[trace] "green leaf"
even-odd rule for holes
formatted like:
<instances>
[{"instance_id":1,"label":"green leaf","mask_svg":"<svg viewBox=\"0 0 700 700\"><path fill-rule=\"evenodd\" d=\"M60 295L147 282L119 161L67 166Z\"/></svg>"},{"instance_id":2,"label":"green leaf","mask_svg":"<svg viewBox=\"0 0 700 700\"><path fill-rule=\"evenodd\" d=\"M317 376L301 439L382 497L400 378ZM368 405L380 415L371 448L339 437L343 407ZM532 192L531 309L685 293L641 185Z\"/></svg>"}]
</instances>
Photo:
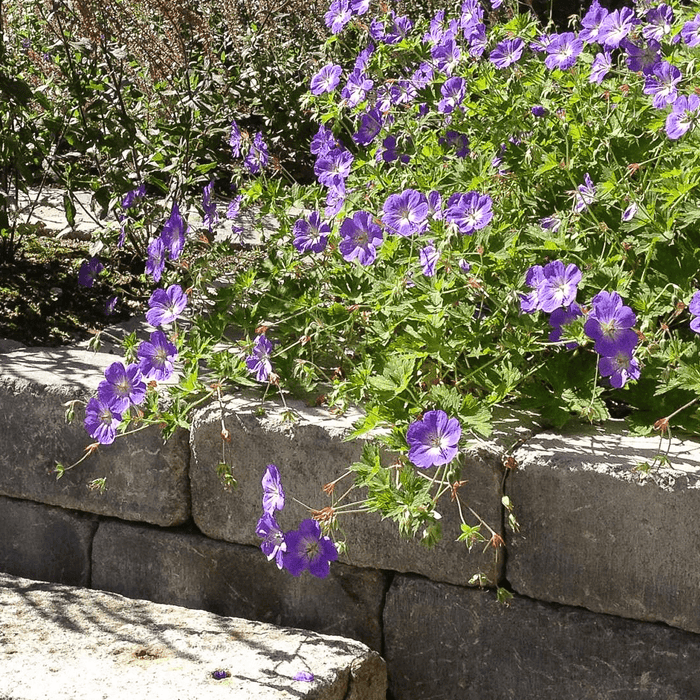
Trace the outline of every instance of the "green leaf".
<instances>
[{"instance_id":1,"label":"green leaf","mask_svg":"<svg viewBox=\"0 0 700 700\"><path fill-rule=\"evenodd\" d=\"M65 193L63 197L63 201L64 209L67 221L70 227L73 228L75 227L75 222L76 210L75 205L71 196L69 193Z\"/></svg>"}]
</instances>

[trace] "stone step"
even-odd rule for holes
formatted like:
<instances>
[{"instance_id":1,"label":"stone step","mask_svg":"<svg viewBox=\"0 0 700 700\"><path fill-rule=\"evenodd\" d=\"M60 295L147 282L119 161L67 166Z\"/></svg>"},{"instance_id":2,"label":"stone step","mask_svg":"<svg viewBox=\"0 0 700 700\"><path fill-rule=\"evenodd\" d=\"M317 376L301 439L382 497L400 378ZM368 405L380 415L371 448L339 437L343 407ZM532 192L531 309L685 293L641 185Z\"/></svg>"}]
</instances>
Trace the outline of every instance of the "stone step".
<instances>
[{"instance_id":1,"label":"stone step","mask_svg":"<svg viewBox=\"0 0 700 700\"><path fill-rule=\"evenodd\" d=\"M0 699L5 700L35 700L51 698L122 700L129 697L153 700L191 700L225 698L267 700L297 699L332 700L384 700L386 696L386 667L380 656L356 641L211 614L206 612L126 598L117 594L37 581L0 574Z\"/></svg>"}]
</instances>

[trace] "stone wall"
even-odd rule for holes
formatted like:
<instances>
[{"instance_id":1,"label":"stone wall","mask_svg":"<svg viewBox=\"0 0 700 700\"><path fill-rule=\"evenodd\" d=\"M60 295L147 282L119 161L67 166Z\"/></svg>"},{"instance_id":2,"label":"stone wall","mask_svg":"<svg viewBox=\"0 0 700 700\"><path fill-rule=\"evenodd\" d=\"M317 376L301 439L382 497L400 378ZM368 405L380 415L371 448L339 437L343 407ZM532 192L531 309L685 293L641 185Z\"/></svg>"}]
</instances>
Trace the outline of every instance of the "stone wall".
<instances>
[{"instance_id":1,"label":"stone wall","mask_svg":"<svg viewBox=\"0 0 700 700\"><path fill-rule=\"evenodd\" d=\"M483 518L498 527L508 546L498 554L454 542L460 528L447 502L443 514L445 537L434 551L400 539L393 525L368 516L346 521L349 549L324 580L282 573L261 554L253 529L262 509L260 481L267 463L278 464L288 495L317 508L327 504L321 489L358 455L359 444L343 441L352 417L340 419L318 409L295 405L299 420L287 422L280 407L268 403L262 416L255 401L240 397L198 411L190 431L180 431L164 445L157 429L149 429L99 449L95 455L57 481L53 469L56 461L71 464L89 442L78 411L75 424L64 423L65 402L90 396L113 357L71 349L19 350L0 356L0 571L19 576L104 590L132 597L357 639L380 652L387 662L392 700L647 698L700 698L700 523L700 443L675 439L660 446L670 450L671 464L647 473L637 468L660 451L659 438L630 438L616 421L565 435L540 430L523 416L503 415L493 440L479 444L468 454L466 497ZM477 570L498 581L515 595L508 607L497 603L495 593L468 585ZM225 489L215 471L222 454L221 416L232 440L223 445L239 487ZM515 534L503 528L503 488L515 505L521 531ZM307 514L289 499L281 518L283 527L292 527ZM504 472L502 450L517 443L516 469ZM103 495L86 484L106 476L107 490Z\"/></svg>"}]
</instances>

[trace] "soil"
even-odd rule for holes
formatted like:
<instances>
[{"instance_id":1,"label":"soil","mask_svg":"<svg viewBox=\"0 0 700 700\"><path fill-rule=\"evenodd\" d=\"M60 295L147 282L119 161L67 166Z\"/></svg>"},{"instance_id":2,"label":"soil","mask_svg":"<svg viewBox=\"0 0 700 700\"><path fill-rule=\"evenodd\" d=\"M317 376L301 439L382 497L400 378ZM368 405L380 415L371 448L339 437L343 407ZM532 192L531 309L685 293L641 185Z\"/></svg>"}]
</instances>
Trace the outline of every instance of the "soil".
<instances>
[{"instance_id":1,"label":"soil","mask_svg":"<svg viewBox=\"0 0 700 700\"><path fill-rule=\"evenodd\" d=\"M143 276L143 261L136 260L126 254L112 258L109 263L109 269L96 278L93 288L78 285L78 272L82 263L90 257L88 242L37 235L24 237L21 250L10 260L0 261L0 339L10 339L28 346L52 347L71 344L90 338L96 331L145 311L151 289ZM107 313L107 302L115 296L119 297L114 310Z\"/></svg>"}]
</instances>

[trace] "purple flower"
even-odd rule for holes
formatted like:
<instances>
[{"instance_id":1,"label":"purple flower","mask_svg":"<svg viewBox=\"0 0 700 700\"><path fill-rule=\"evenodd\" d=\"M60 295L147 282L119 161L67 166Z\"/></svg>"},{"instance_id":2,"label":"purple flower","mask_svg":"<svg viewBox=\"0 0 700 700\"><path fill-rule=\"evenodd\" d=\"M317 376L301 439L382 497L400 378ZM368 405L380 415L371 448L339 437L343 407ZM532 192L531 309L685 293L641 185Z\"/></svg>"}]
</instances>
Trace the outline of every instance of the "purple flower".
<instances>
[{"instance_id":1,"label":"purple flower","mask_svg":"<svg viewBox=\"0 0 700 700\"><path fill-rule=\"evenodd\" d=\"M339 146L339 145L333 134L332 130L323 123L311 141L310 152L318 157L323 156L333 149Z\"/></svg>"},{"instance_id":2,"label":"purple flower","mask_svg":"<svg viewBox=\"0 0 700 700\"><path fill-rule=\"evenodd\" d=\"M532 292L526 295L521 294L521 311L525 313L532 313L541 308L540 298L539 300L540 291L543 287L545 282L544 269L541 265L534 265L529 268L526 274L525 281L526 285L532 288Z\"/></svg>"},{"instance_id":3,"label":"purple flower","mask_svg":"<svg viewBox=\"0 0 700 700\"><path fill-rule=\"evenodd\" d=\"M442 197L439 191L435 190L431 190L427 195L427 199L429 208L428 213L434 220L442 220L444 216L442 208Z\"/></svg>"},{"instance_id":4,"label":"purple flower","mask_svg":"<svg viewBox=\"0 0 700 700\"><path fill-rule=\"evenodd\" d=\"M594 350L604 357L613 357L619 352L631 353L638 341L637 335L632 329L636 321L636 316L630 307L624 305L618 293L614 292L601 291L593 298L591 310L584 326L585 333L595 341Z\"/></svg>"},{"instance_id":5,"label":"purple flower","mask_svg":"<svg viewBox=\"0 0 700 700\"><path fill-rule=\"evenodd\" d=\"M683 95L677 97L672 106L672 110L667 117L665 127L667 137L673 140L678 139L694 127L698 120L698 110L700 107L700 95L692 94L687 96Z\"/></svg>"},{"instance_id":6,"label":"purple flower","mask_svg":"<svg viewBox=\"0 0 700 700\"><path fill-rule=\"evenodd\" d=\"M112 408L100 399L92 397L88 402L85 411L84 425L89 435L95 439L101 444L112 444L116 436L116 430L122 418L121 414Z\"/></svg>"},{"instance_id":7,"label":"purple flower","mask_svg":"<svg viewBox=\"0 0 700 700\"><path fill-rule=\"evenodd\" d=\"M449 223L454 224L461 233L470 235L488 225L493 217L491 196L484 194L480 194L474 190L466 193L455 193L448 199L445 211L445 220Z\"/></svg>"},{"instance_id":8,"label":"purple flower","mask_svg":"<svg viewBox=\"0 0 700 700\"><path fill-rule=\"evenodd\" d=\"M264 540L259 547L270 562L273 558L279 569L283 569L283 557L286 549L285 536L273 515L266 512L259 520L256 526L256 535Z\"/></svg>"},{"instance_id":9,"label":"purple flower","mask_svg":"<svg viewBox=\"0 0 700 700\"><path fill-rule=\"evenodd\" d=\"M390 23L385 30L381 39L384 43L389 45L398 43L408 35L413 25L410 19L406 16L395 17L394 11L389 11Z\"/></svg>"},{"instance_id":10,"label":"purple flower","mask_svg":"<svg viewBox=\"0 0 700 700\"><path fill-rule=\"evenodd\" d=\"M483 26L482 21L484 15L484 11L479 0L464 0L461 7L460 25L463 31L465 39L468 41L470 37L478 26Z\"/></svg>"},{"instance_id":11,"label":"purple flower","mask_svg":"<svg viewBox=\"0 0 700 700\"><path fill-rule=\"evenodd\" d=\"M650 39L646 45L640 46L625 38L619 46L625 50L627 64L630 71L637 72L641 71L646 75L651 74L655 66L661 61L660 44L656 41Z\"/></svg>"},{"instance_id":12,"label":"purple flower","mask_svg":"<svg viewBox=\"0 0 700 700\"><path fill-rule=\"evenodd\" d=\"M577 292L577 286L582 277L580 270L575 264L569 264L565 266L563 262L556 260L546 264L543 269L544 278L538 291L539 307L543 312L550 313L560 307L567 307L574 303Z\"/></svg>"},{"instance_id":13,"label":"purple flower","mask_svg":"<svg viewBox=\"0 0 700 700\"><path fill-rule=\"evenodd\" d=\"M604 18L599 27L598 42L602 44L606 49L614 49L619 47L623 39L627 37L633 29L639 22L636 18L632 9L628 7L624 7L610 13Z\"/></svg>"},{"instance_id":14,"label":"purple flower","mask_svg":"<svg viewBox=\"0 0 700 700\"><path fill-rule=\"evenodd\" d=\"M329 188L326 198L326 206L324 210L324 214L326 218L331 219L335 217L340 211L345 203L346 192L344 182L341 181L338 185L334 185Z\"/></svg>"},{"instance_id":15,"label":"purple flower","mask_svg":"<svg viewBox=\"0 0 700 700\"><path fill-rule=\"evenodd\" d=\"M333 92L339 83L342 72L342 68L338 65L328 64L312 77L310 84L310 92L315 95L320 95L326 92Z\"/></svg>"},{"instance_id":16,"label":"purple flower","mask_svg":"<svg viewBox=\"0 0 700 700\"><path fill-rule=\"evenodd\" d=\"M432 81L434 76L434 72L432 67L429 63L423 62L419 66L414 72L411 79L415 88L417 89L421 89L429 85Z\"/></svg>"},{"instance_id":17,"label":"purple flower","mask_svg":"<svg viewBox=\"0 0 700 700\"><path fill-rule=\"evenodd\" d=\"M700 13L695 16L695 18L686 22L681 29L680 35L685 44L689 47L693 47L700 46Z\"/></svg>"},{"instance_id":18,"label":"purple flower","mask_svg":"<svg viewBox=\"0 0 700 700\"><path fill-rule=\"evenodd\" d=\"M479 24L474 27L469 36L466 35L466 29L465 32L465 38L469 45L469 53L472 58L480 58L486 50L487 44L486 28L484 24Z\"/></svg>"},{"instance_id":19,"label":"purple flower","mask_svg":"<svg viewBox=\"0 0 700 700\"><path fill-rule=\"evenodd\" d=\"M334 0L331 4L329 10L325 13L324 20L327 27L333 34L338 34L352 18L352 13L349 6L348 0Z\"/></svg>"},{"instance_id":20,"label":"purple flower","mask_svg":"<svg viewBox=\"0 0 700 700\"><path fill-rule=\"evenodd\" d=\"M373 44L369 43L363 50L359 52L354 64L353 71L364 71L368 64L371 56L374 52L375 48Z\"/></svg>"},{"instance_id":21,"label":"purple flower","mask_svg":"<svg viewBox=\"0 0 700 700\"><path fill-rule=\"evenodd\" d=\"M342 239L339 245L339 250L344 259L348 261L356 260L363 266L372 264L376 258L377 248L383 243L383 234L380 226L374 222L371 213L364 211L358 211L350 218L345 218L340 227L340 234Z\"/></svg>"},{"instance_id":22,"label":"purple flower","mask_svg":"<svg viewBox=\"0 0 700 700\"><path fill-rule=\"evenodd\" d=\"M357 132L352 135L353 140L360 145L369 145L379 133L383 125L384 119L378 108L374 107L361 115L360 122Z\"/></svg>"},{"instance_id":23,"label":"purple flower","mask_svg":"<svg viewBox=\"0 0 700 700\"><path fill-rule=\"evenodd\" d=\"M556 309L550 314L549 323L553 329L549 335L550 342L558 342L561 338L564 327L570 325L576 318L580 317L584 314L576 302L572 302L569 307L560 307ZM566 348L571 350L579 345L575 342L570 342L565 344Z\"/></svg>"},{"instance_id":24,"label":"purple flower","mask_svg":"<svg viewBox=\"0 0 700 700\"><path fill-rule=\"evenodd\" d=\"M230 672L227 671L222 669L216 669L218 670L213 671L211 675L216 680L222 680L231 676Z\"/></svg>"},{"instance_id":25,"label":"purple flower","mask_svg":"<svg viewBox=\"0 0 700 700\"><path fill-rule=\"evenodd\" d=\"M437 108L439 113L447 114L451 113L454 109L460 105L464 98L466 90L466 85L464 79L460 77L454 77L448 79L441 87L441 92L442 98L439 102Z\"/></svg>"},{"instance_id":26,"label":"purple flower","mask_svg":"<svg viewBox=\"0 0 700 700\"><path fill-rule=\"evenodd\" d=\"M433 244L431 240L428 244L419 251L419 260L422 266L424 275L428 277L434 276L436 272L436 265L440 257L440 254Z\"/></svg>"},{"instance_id":27,"label":"purple flower","mask_svg":"<svg viewBox=\"0 0 700 700\"><path fill-rule=\"evenodd\" d=\"M272 365L270 359L270 355L273 348L272 343L268 340L264 334L259 334L255 340L253 346L252 354L246 358L246 365L249 371L255 374L257 381L262 382L267 382L272 371Z\"/></svg>"},{"instance_id":28,"label":"purple flower","mask_svg":"<svg viewBox=\"0 0 700 700\"><path fill-rule=\"evenodd\" d=\"M597 53L591 67L591 71L589 77L589 82L594 83L601 84L606 75L612 68L612 54L608 51L601 53Z\"/></svg>"},{"instance_id":29,"label":"purple flower","mask_svg":"<svg viewBox=\"0 0 700 700\"><path fill-rule=\"evenodd\" d=\"M643 92L648 95L653 95L652 106L658 109L662 109L668 105L673 104L677 97L676 85L682 80L682 75L680 70L666 61L661 61L654 66L651 74L646 76Z\"/></svg>"},{"instance_id":30,"label":"purple flower","mask_svg":"<svg viewBox=\"0 0 700 700\"><path fill-rule=\"evenodd\" d=\"M311 682L315 679L314 674L308 672L300 671L293 676L293 680L298 681L307 682Z\"/></svg>"},{"instance_id":31,"label":"purple flower","mask_svg":"<svg viewBox=\"0 0 700 700\"><path fill-rule=\"evenodd\" d=\"M160 236L171 260L176 260L180 255L184 248L187 225L180 212L177 202L173 202L171 213L162 230Z\"/></svg>"},{"instance_id":32,"label":"purple flower","mask_svg":"<svg viewBox=\"0 0 700 700\"><path fill-rule=\"evenodd\" d=\"M577 190L574 193L574 211L581 212L588 208L595 200L596 194L596 187L592 181L589 174L587 172L584 177L584 184L578 186Z\"/></svg>"},{"instance_id":33,"label":"purple flower","mask_svg":"<svg viewBox=\"0 0 700 700\"><path fill-rule=\"evenodd\" d=\"M272 515L275 510L283 510L285 503L285 493L281 483L281 480L278 468L273 464L269 464L262 479L263 495L262 504L264 513Z\"/></svg>"},{"instance_id":34,"label":"purple flower","mask_svg":"<svg viewBox=\"0 0 700 700\"><path fill-rule=\"evenodd\" d=\"M343 147L333 148L324 155L317 158L314 168L315 173L319 183L328 187L336 187L344 184L345 180L349 176L354 157L348 150Z\"/></svg>"},{"instance_id":35,"label":"purple flower","mask_svg":"<svg viewBox=\"0 0 700 700\"><path fill-rule=\"evenodd\" d=\"M123 414L131 405L140 405L145 398L147 389L139 366L133 362L126 367L122 362L114 362L104 371L105 378L98 387L98 396L101 401L119 414Z\"/></svg>"},{"instance_id":36,"label":"purple flower","mask_svg":"<svg viewBox=\"0 0 700 700\"><path fill-rule=\"evenodd\" d=\"M583 28L579 34L579 38L586 43L599 43L600 29L602 23L609 14L608 10L604 8L599 4L598 0L594 0L586 14L582 19L582 24Z\"/></svg>"},{"instance_id":37,"label":"purple flower","mask_svg":"<svg viewBox=\"0 0 700 700\"><path fill-rule=\"evenodd\" d=\"M637 361L633 356L632 349L619 349L611 356L604 356L599 359L599 368L601 376L610 378L611 385L615 388L622 388L630 380L637 380L641 374L639 365Z\"/></svg>"},{"instance_id":38,"label":"purple flower","mask_svg":"<svg viewBox=\"0 0 700 700\"><path fill-rule=\"evenodd\" d=\"M455 148L457 157L464 158L468 156L470 152L469 145L469 140L466 134L452 130L447 130L444 137L439 137L439 143L442 145L446 145Z\"/></svg>"},{"instance_id":39,"label":"purple flower","mask_svg":"<svg viewBox=\"0 0 700 700\"><path fill-rule=\"evenodd\" d=\"M204 212L203 223L207 226L210 233L212 232L213 225L217 223L219 219L216 204L213 200L212 196L214 184L212 179L210 183L203 188L203 194L202 205Z\"/></svg>"},{"instance_id":40,"label":"purple flower","mask_svg":"<svg viewBox=\"0 0 700 700\"><path fill-rule=\"evenodd\" d=\"M105 310L106 315L110 315L114 313L119 297L117 296L112 296L107 300Z\"/></svg>"},{"instance_id":41,"label":"purple flower","mask_svg":"<svg viewBox=\"0 0 700 700\"><path fill-rule=\"evenodd\" d=\"M90 260L82 264L78 274L78 284L85 287L93 287L95 279L100 272L104 270L104 267L97 257L92 257Z\"/></svg>"},{"instance_id":42,"label":"purple flower","mask_svg":"<svg viewBox=\"0 0 700 700\"><path fill-rule=\"evenodd\" d=\"M122 200L121 205L125 210L136 204L141 198L145 197L146 191L145 184L143 183L136 188L131 190L126 194Z\"/></svg>"},{"instance_id":43,"label":"purple flower","mask_svg":"<svg viewBox=\"0 0 700 700\"><path fill-rule=\"evenodd\" d=\"M148 245L148 256L146 259L146 274L152 276L154 282L159 282L165 268L165 246L163 243L163 239L159 237L153 239Z\"/></svg>"},{"instance_id":44,"label":"purple flower","mask_svg":"<svg viewBox=\"0 0 700 700\"><path fill-rule=\"evenodd\" d=\"M330 226L326 223L322 221L319 213L315 211L310 214L309 219L298 219L295 223L293 228L295 248L301 253L309 252L320 253L326 248L328 237L331 231Z\"/></svg>"},{"instance_id":45,"label":"purple flower","mask_svg":"<svg viewBox=\"0 0 700 700\"><path fill-rule=\"evenodd\" d=\"M531 108L531 112L533 116L540 118L546 116L547 112L547 110L541 105L536 105Z\"/></svg>"},{"instance_id":46,"label":"purple flower","mask_svg":"<svg viewBox=\"0 0 700 700\"><path fill-rule=\"evenodd\" d=\"M632 202L624 211L621 218L622 222L627 222L631 221L634 217L638 210L638 206L636 203Z\"/></svg>"},{"instance_id":47,"label":"purple flower","mask_svg":"<svg viewBox=\"0 0 700 700\"><path fill-rule=\"evenodd\" d=\"M338 553L335 545L329 537L323 536L318 522L311 519L305 519L300 525L298 530L288 532L285 536L285 542L286 550L283 554L283 566L294 576L298 576L306 569L313 575L320 578L324 578L328 576L330 568L330 562L338 560Z\"/></svg>"},{"instance_id":48,"label":"purple flower","mask_svg":"<svg viewBox=\"0 0 700 700\"><path fill-rule=\"evenodd\" d=\"M429 208L426 196L422 193L412 189L407 189L399 194L393 194L388 197L383 206L383 222L390 232L403 236L409 236L423 231L426 227Z\"/></svg>"},{"instance_id":49,"label":"purple flower","mask_svg":"<svg viewBox=\"0 0 700 700\"><path fill-rule=\"evenodd\" d=\"M407 441L409 448L408 458L416 466L423 469L450 463L456 456L458 452L458 445L461 435L461 426L456 418L449 418L443 410L432 410L425 413L423 418L412 423L407 430Z\"/></svg>"},{"instance_id":50,"label":"purple flower","mask_svg":"<svg viewBox=\"0 0 700 700\"><path fill-rule=\"evenodd\" d=\"M525 45L523 40L519 38L506 39L497 45L490 54L489 59L497 68L504 69L516 62L521 58Z\"/></svg>"},{"instance_id":51,"label":"purple flower","mask_svg":"<svg viewBox=\"0 0 700 700\"><path fill-rule=\"evenodd\" d=\"M377 160L381 159L385 162L389 163L398 160L402 163L407 164L410 160L410 155L399 153L397 149L397 138L391 134L386 136L382 142L382 147L377 152Z\"/></svg>"},{"instance_id":52,"label":"purple flower","mask_svg":"<svg viewBox=\"0 0 700 700\"><path fill-rule=\"evenodd\" d=\"M261 132L257 132L254 138L250 148L244 160L244 165L249 172L254 175L258 174L260 170L266 167L269 160L269 155L266 143L264 141Z\"/></svg>"},{"instance_id":53,"label":"purple flower","mask_svg":"<svg viewBox=\"0 0 700 700\"><path fill-rule=\"evenodd\" d=\"M147 321L153 326L160 326L170 324L179 318L187 305L187 296L179 285L170 285L167 289L156 289L152 294L149 300L149 309L146 314Z\"/></svg>"},{"instance_id":54,"label":"purple flower","mask_svg":"<svg viewBox=\"0 0 700 700\"><path fill-rule=\"evenodd\" d=\"M242 138L241 131L236 121L232 120L231 129L229 141L233 156L237 158L240 157L241 153Z\"/></svg>"},{"instance_id":55,"label":"purple flower","mask_svg":"<svg viewBox=\"0 0 700 700\"><path fill-rule=\"evenodd\" d=\"M447 75L451 75L458 65L461 57L461 51L454 38L445 38L443 42L435 46L431 50L431 56L435 62L436 68Z\"/></svg>"},{"instance_id":56,"label":"purple flower","mask_svg":"<svg viewBox=\"0 0 700 700\"><path fill-rule=\"evenodd\" d=\"M354 107L365 100L367 91L373 87L374 82L367 77L365 73L360 70L355 70L349 76L345 86L341 92L341 96L346 102L348 107Z\"/></svg>"},{"instance_id":57,"label":"purple flower","mask_svg":"<svg viewBox=\"0 0 700 700\"><path fill-rule=\"evenodd\" d=\"M694 317L690 323L690 328L696 333L700 334L700 291L696 291L692 297L688 307L689 311Z\"/></svg>"},{"instance_id":58,"label":"purple flower","mask_svg":"<svg viewBox=\"0 0 700 700\"><path fill-rule=\"evenodd\" d=\"M554 36L548 44L546 48L547 55L545 59L545 64L550 70L557 68L561 70L565 70L572 67L576 61L583 48L583 41L572 32L566 32Z\"/></svg>"},{"instance_id":59,"label":"purple flower","mask_svg":"<svg viewBox=\"0 0 700 700\"><path fill-rule=\"evenodd\" d=\"M363 15L367 13L369 9L370 4L370 0L351 0L350 5L352 11L354 15Z\"/></svg>"},{"instance_id":60,"label":"purple flower","mask_svg":"<svg viewBox=\"0 0 700 700\"><path fill-rule=\"evenodd\" d=\"M673 9L664 3L659 4L659 5L648 10L645 19L649 23L642 28L642 36L648 40L662 41L666 35L671 32L674 16Z\"/></svg>"},{"instance_id":61,"label":"purple flower","mask_svg":"<svg viewBox=\"0 0 700 700\"><path fill-rule=\"evenodd\" d=\"M170 342L163 331L157 330L150 334L150 341L142 341L138 348L137 353L140 369L146 379L152 379L158 381L166 381L174 372L174 361L178 353L174 344Z\"/></svg>"},{"instance_id":62,"label":"purple flower","mask_svg":"<svg viewBox=\"0 0 700 700\"><path fill-rule=\"evenodd\" d=\"M562 222L560 218L555 215L550 215L552 216L542 218L539 223L542 229L546 230L550 230L556 233L559 231Z\"/></svg>"}]
</instances>

